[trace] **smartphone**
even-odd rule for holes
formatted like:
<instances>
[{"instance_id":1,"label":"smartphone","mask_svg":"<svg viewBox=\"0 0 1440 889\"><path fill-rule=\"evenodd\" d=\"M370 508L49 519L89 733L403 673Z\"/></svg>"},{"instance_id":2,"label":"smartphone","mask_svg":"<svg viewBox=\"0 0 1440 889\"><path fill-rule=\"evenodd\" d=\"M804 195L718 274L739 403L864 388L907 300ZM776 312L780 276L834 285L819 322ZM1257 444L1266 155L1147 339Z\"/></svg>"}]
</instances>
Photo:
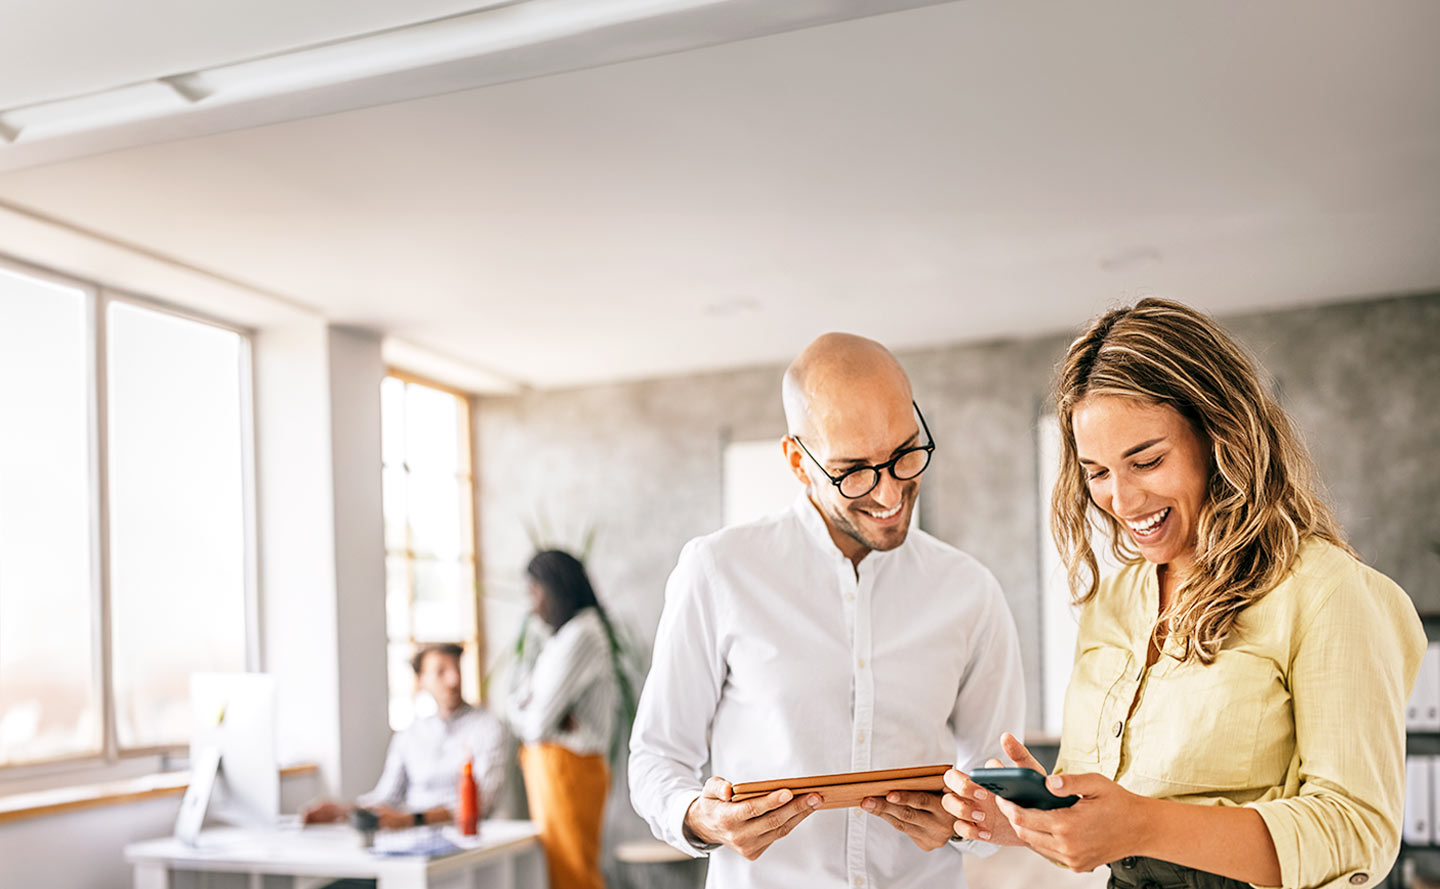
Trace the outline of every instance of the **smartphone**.
<instances>
[{"instance_id":1,"label":"smartphone","mask_svg":"<svg viewBox=\"0 0 1440 889\"><path fill-rule=\"evenodd\" d=\"M1046 810L1069 807L1078 801L1079 797L1074 795L1059 797L1050 792L1045 784L1046 776L1029 768L983 768L973 770L970 774L972 782L1024 808Z\"/></svg>"}]
</instances>

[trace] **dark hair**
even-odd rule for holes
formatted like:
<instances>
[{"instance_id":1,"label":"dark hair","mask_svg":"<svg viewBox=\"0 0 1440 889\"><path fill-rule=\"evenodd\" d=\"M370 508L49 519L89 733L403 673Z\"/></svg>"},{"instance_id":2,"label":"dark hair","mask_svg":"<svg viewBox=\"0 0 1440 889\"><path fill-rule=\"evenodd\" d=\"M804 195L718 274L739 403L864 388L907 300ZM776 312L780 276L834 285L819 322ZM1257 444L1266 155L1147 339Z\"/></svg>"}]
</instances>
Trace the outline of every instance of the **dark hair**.
<instances>
[{"instance_id":1,"label":"dark hair","mask_svg":"<svg viewBox=\"0 0 1440 889\"><path fill-rule=\"evenodd\" d=\"M448 642L444 643L428 643L421 646L413 656L410 663L416 676L421 675L425 658L432 653L437 653L454 658L458 662L462 656L464 651L463 645L457 643Z\"/></svg>"},{"instance_id":2,"label":"dark hair","mask_svg":"<svg viewBox=\"0 0 1440 889\"><path fill-rule=\"evenodd\" d=\"M525 573L539 586L543 601L541 617L554 629L558 629L586 607L594 607L608 625L608 619L596 596L583 564L571 554L560 550L546 550L537 553L529 562Z\"/></svg>"},{"instance_id":3,"label":"dark hair","mask_svg":"<svg viewBox=\"0 0 1440 889\"><path fill-rule=\"evenodd\" d=\"M622 664L621 645L607 614L597 599L583 563L571 554L560 550L544 550L535 554L527 565L526 574L540 590L540 617L556 631L587 606L594 608L601 622L607 639L611 661L619 689L624 718L611 742L611 762L622 754L636 710L636 697L633 686Z\"/></svg>"}]
</instances>

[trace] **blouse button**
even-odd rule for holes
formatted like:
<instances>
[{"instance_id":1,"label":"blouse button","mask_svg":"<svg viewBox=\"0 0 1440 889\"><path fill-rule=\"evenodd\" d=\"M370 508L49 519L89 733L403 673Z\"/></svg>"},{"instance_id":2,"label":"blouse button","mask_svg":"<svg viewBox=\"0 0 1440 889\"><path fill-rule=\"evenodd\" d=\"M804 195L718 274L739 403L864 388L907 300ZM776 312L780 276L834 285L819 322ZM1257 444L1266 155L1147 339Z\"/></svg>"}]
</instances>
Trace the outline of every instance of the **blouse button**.
<instances>
[{"instance_id":1,"label":"blouse button","mask_svg":"<svg viewBox=\"0 0 1440 889\"><path fill-rule=\"evenodd\" d=\"M1365 884L1369 879L1369 875L1363 872L1359 872L1350 876L1349 881L1352 884L1357 886Z\"/></svg>"},{"instance_id":2,"label":"blouse button","mask_svg":"<svg viewBox=\"0 0 1440 889\"><path fill-rule=\"evenodd\" d=\"M1116 721L1113 728L1113 732L1115 737L1120 737L1122 733L1123 725L1123 721Z\"/></svg>"}]
</instances>

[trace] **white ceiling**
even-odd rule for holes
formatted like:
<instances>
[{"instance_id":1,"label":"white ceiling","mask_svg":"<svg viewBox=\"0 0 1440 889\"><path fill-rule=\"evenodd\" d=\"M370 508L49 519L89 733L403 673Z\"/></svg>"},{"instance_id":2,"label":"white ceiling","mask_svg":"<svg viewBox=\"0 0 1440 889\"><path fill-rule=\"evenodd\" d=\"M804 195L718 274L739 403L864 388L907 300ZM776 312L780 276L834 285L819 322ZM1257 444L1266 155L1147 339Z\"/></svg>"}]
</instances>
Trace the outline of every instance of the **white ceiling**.
<instances>
[{"instance_id":1,"label":"white ceiling","mask_svg":"<svg viewBox=\"0 0 1440 889\"><path fill-rule=\"evenodd\" d=\"M9 27L0 28L0 109L102 90L120 85L258 57L464 12L476 5L476 0L307 0L247 0L243 2L187 2L183 0L63 0L7 0L1 13Z\"/></svg>"},{"instance_id":2,"label":"white ceiling","mask_svg":"<svg viewBox=\"0 0 1440 889\"><path fill-rule=\"evenodd\" d=\"M897 348L1069 329L1112 301L1155 292L1223 312L1440 288L1440 5L1431 0L1222 2L966 0L545 77L103 154L0 174L0 202L63 221L320 309L338 322L374 328L528 386L562 386L784 360L823 329L864 331ZM175 35L222 32L236 54L385 25L389 3L226 3L185 12L187 29L106 43L115 70L132 79L175 70ZM9 41L32 54L37 74L18 89L0 72L5 96L52 97L104 85L72 77L54 55L69 33L51 4L33 3L45 25L27 41L0 27L0 56L9 68ZM432 1L406 10L442 15L452 5ZM174 14L195 4L146 2Z\"/></svg>"}]
</instances>

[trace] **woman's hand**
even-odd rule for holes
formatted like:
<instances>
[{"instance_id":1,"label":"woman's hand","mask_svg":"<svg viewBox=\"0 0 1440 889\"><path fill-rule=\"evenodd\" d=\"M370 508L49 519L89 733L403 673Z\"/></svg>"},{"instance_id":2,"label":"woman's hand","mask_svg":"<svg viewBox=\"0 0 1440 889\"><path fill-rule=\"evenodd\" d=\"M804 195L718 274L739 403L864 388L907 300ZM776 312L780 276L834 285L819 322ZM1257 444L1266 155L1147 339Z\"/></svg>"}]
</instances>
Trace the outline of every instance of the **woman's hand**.
<instances>
[{"instance_id":1,"label":"woman's hand","mask_svg":"<svg viewBox=\"0 0 1440 889\"><path fill-rule=\"evenodd\" d=\"M1002 845L1025 845L1024 841L1016 833L1002 811L998 808L994 794L978 786L963 772L952 768L945 775L946 793L942 800L943 808L955 818L954 829L955 835L965 839L979 840ZM1007 733L1002 736L1002 749L1015 766L1032 769L1044 775L1045 771L1024 746L1012 735ZM1000 759L992 759L986 762L986 767L1001 767L1005 765Z\"/></svg>"},{"instance_id":2,"label":"woman's hand","mask_svg":"<svg viewBox=\"0 0 1440 889\"><path fill-rule=\"evenodd\" d=\"M1052 810L1025 809L1001 798L995 801L1009 827L1021 842L1040 854L1074 871L1088 872L1099 866L1137 853L1144 844L1143 832L1149 821L1143 808L1154 800L1131 793L1102 774L1051 775L1045 784L1056 796L1077 795L1082 798L1071 807Z\"/></svg>"}]
</instances>

